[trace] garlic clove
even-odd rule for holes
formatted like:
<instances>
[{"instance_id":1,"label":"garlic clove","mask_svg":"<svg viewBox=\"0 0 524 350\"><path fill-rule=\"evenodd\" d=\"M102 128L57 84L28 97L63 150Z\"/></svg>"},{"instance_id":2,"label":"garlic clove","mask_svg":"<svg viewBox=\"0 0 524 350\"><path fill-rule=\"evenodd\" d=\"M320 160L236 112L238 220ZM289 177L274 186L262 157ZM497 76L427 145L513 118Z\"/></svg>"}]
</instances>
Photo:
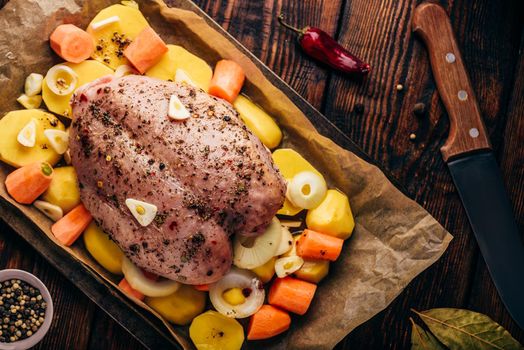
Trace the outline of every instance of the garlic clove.
<instances>
[{"instance_id":1,"label":"garlic clove","mask_svg":"<svg viewBox=\"0 0 524 350\"><path fill-rule=\"evenodd\" d=\"M283 278L290 275L298 270L303 266L304 262L303 258L295 255L295 256L284 257L280 258L275 261L275 272L279 278Z\"/></svg>"},{"instance_id":2,"label":"garlic clove","mask_svg":"<svg viewBox=\"0 0 524 350\"><path fill-rule=\"evenodd\" d=\"M35 96L41 93L42 89L43 75L36 73L32 73L26 78L24 88L25 95L29 97Z\"/></svg>"},{"instance_id":3,"label":"garlic clove","mask_svg":"<svg viewBox=\"0 0 524 350\"><path fill-rule=\"evenodd\" d=\"M42 102L42 97L41 95L29 96L25 94L23 94L17 98L17 102L19 102L24 108L29 109L38 109L40 106Z\"/></svg>"},{"instance_id":4,"label":"garlic clove","mask_svg":"<svg viewBox=\"0 0 524 350\"><path fill-rule=\"evenodd\" d=\"M181 69L177 69L175 75L175 82L180 83L186 83L189 85L197 87L196 86L196 85L191 79L187 73L187 72Z\"/></svg>"},{"instance_id":5,"label":"garlic clove","mask_svg":"<svg viewBox=\"0 0 524 350\"><path fill-rule=\"evenodd\" d=\"M69 144L69 134L65 131L54 129L44 129L44 134L48 140L52 148L59 154L64 154L68 150Z\"/></svg>"},{"instance_id":6,"label":"garlic clove","mask_svg":"<svg viewBox=\"0 0 524 350\"><path fill-rule=\"evenodd\" d=\"M168 111L168 115L171 119L178 120L184 120L190 117L190 113L189 112L176 95L171 95L169 103Z\"/></svg>"},{"instance_id":7,"label":"garlic clove","mask_svg":"<svg viewBox=\"0 0 524 350\"><path fill-rule=\"evenodd\" d=\"M34 118L31 121L22 128L18 134L17 139L18 142L23 146L31 148L35 146L36 142L36 130L37 122Z\"/></svg>"},{"instance_id":8,"label":"garlic clove","mask_svg":"<svg viewBox=\"0 0 524 350\"><path fill-rule=\"evenodd\" d=\"M107 26L114 23L118 23L120 20L119 16L112 16L105 19L91 24L92 31L93 30L97 30L99 29Z\"/></svg>"},{"instance_id":9,"label":"garlic clove","mask_svg":"<svg viewBox=\"0 0 524 350\"><path fill-rule=\"evenodd\" d=\"M132 67L128 65L121 65L117 67L114 74L115 77L122 77L128 75L140 75L140 74L137 70Z\"/></svg>"},{"instance_id":10,"label":"garlic clove","mask_svg":"<svg viewBox=\"0 0 524 350\"><path fill-rule=\"evenodd\" d=\"M129 198L124 202L129 209L134 217L139 223L141 225L145 227L149 225L154 219L157 213L157 208L155 205L145 202L130 198Z\"/></svg>"},{"instance_id":11,"label":"garlic clove","mask_svg":"<svg viewBox=\"0 0 524 350\"><path fill-rule=\"evenodd\" d=\"M63 217L63 210L58 206L45 201L37 200L32 204L40 211L45 215L52 220L56 222L57 221Z\"/></svg>"}]
</instances>

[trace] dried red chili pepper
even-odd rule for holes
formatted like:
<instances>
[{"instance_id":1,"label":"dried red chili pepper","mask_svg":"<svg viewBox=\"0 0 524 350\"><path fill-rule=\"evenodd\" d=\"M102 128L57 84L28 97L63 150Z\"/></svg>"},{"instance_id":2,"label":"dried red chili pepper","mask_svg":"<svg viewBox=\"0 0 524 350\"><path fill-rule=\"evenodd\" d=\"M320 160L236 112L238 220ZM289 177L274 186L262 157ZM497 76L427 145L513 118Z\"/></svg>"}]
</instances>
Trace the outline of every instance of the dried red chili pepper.
<instances>
[{"instance_id":1,"label":"dried red chili pepper","mask_svg":"<svg viewBox=\"0 0 524 350\"><path fill-rule=\"evenodd\" d=\"M294 27L285 22L283 14L279 14L278 21L285 27L299 33L299 43L303 50L310 56L326 64L335 69L346 73L362 75L366 75L370 70L370 66L344 48L338 43L328 34L321 29L309 26L302 29Z\"/></svg>"}]
</instances>

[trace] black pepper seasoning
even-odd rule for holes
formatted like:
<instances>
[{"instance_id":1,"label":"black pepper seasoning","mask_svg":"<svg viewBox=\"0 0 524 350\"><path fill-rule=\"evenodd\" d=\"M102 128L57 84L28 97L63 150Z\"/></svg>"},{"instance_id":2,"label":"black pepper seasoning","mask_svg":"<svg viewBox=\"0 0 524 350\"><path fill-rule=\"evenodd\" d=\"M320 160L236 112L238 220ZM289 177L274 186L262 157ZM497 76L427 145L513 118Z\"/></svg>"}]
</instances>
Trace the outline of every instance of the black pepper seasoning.
<instances>
[{"instance_id":1,"label":"black pepper seasoning","mask_svg":"<svg viewBox=\"0 0 524 350\"><path fill-rule=\"evenodd\" d=\"M39 290L25 282L18 279L13 279L0 282L0 342L9 343L25 339L33 335L43 324L45 320L45 312L47 305Z\"/></svg>"}]
</instances>

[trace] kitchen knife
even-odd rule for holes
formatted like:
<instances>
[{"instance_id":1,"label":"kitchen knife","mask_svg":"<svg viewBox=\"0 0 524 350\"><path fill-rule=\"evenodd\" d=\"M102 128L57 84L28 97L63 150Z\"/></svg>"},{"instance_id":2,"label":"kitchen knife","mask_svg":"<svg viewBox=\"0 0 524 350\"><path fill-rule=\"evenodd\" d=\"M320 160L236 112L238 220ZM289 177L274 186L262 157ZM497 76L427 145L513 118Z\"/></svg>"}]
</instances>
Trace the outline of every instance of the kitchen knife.
<instances>
[{"instance_id":1,"label":"kitchen knife","mask_svg":"<svg viewBox=\"0 0 524 350\"><path fill-rule=\"evenodd\" d=\"M420 36L427 46L433 73L440 96L450 117L450 128L448 138L441 150L442 155L449 168L489 271L501 298L509 312L518 325L524 329L524 244L512 212L512 207L505 191L500 171L496 162L485 127L481 118L480 110L455 39L449 18L443 7L433 3L424 3L416 7L413 18L413 30Z\"/></svg>"}]
</instances>

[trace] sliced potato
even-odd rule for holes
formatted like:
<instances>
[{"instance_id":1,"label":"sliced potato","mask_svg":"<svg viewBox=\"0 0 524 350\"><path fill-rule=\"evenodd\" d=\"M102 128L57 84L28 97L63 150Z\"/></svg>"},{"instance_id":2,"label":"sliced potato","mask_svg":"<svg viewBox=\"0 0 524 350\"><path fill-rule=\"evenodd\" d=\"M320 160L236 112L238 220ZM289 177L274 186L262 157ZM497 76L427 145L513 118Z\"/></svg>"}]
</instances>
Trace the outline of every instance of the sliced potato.
<instances>
[{"instance_id":1,"label":"sliced potato","mask_svg":"<svg viewBox=\"0 0 524 350\"><path fill-rule=\"evenodd\" d=\"M61 121L53 115L37 109L29 109L27 110L18 110L7 113L0 121L0 160L15 167L19 167L39 161L48 163L54 165L59 161L60 155L53 150L44 134L44 130L51 129L66 130ZM17 137L21 129L25 127L33 118L36 122L36 143L34 147L26 147L22 145L17 141Z\"/></svg>"},{"instance_id":2,"label":"sliced potato","mask_svg":"<svg viewBox=\"0 0 524 350\"><path fill-rule=\"evenodd\" d=\"M97 61L93 60L87 60L78 64L68 63L60 63L70 67L77 75L78 79L76 89L85 84L93 81L103 76L110 75L114 73L111 69ZM42 86L42 97L48 109L52 112L70 118L71 116L71 109L69 102L74 92L61 96L56 94L51 91L46 82L45 78Z\"/></svg>"},{"instance_id":3,"label":"sliced potato","mask_svg":"<svg viewBox=\"0 0 524 350\"><path fill-rule=\"evenodd\" d=\"M95 41L95 51L92 58L114 69L121 65L128 64L127 60L123 55L123 51L127 45L126 40L133 41L143 29L149 26L148 22L139 10L131 6L117 4L108 7L100 11L93 19L86 29L87 32L92 35ZM118 16L119 21L102 27L94 30L91 25L114 16Z\"/></svg>"},{"instance_id":4,"label":"sliced potato","mask_svg":"<svg viewBox=\"0 0 524 350\"><path fill-rule=\"evenodd\" d=\"M166 319L171 322L178 325L187 325L198 315L204 311L206 302L206 293L204 292L198 291L189 285L181 285L179 289L173 294L163 297L146 297L145 302L148 305L160 314Z\"/></svg>"},{"instance_id":5,"label":"sliced potato","mask_svg":"<svg viewBox=\"0 0 524 350\"><path fill-rule=\"evenodd\" d=\"M206 91L208 90L212 75L212 69L205 61L180 46L174 45L168 45L168 52L164 54L160 61L146 72L145 75L165 80L174 80L177 69L183 70L196 85Z\"/></svg>"},{"instance_id":6,"label":"sliced potato","mask_svg":"<svg viewBox=\"0 0 524 350\"><path fill-rule=\"evenodd\" d=\"M239 95L233 104L235 108L239 113L241 118L246 125L262 142L265 146L271 149L276 148L282 140L282 132L275 120L260 107L243 95Z\"/></svg>"},{"instance_id":7,"label":"sliced potato","mask_svg":"<svg viewBox=\"0 0 524 350\"><path fill-rule=\"evenodd\" d=\"M71 166L54 168L53 178L49 187L42 196L43 200L52 204L59 206L65 214L71 210L79 204L80 204L80 196L78 180L75 169Z\"/></svg>"},{"instance_id":8,"label":"sliced potato","mask_svg":"<svg viewBox=\"0 0 524 350\"><path fill-rule=\"evenodd\" d=\"M89 252L98 263L113 274L122 274L122 262L124 254L117 244L110 239L108 235L98 227L94 221L90 223L83 235L84 242L86 247Z\"/></svg>"}]
</instances>

